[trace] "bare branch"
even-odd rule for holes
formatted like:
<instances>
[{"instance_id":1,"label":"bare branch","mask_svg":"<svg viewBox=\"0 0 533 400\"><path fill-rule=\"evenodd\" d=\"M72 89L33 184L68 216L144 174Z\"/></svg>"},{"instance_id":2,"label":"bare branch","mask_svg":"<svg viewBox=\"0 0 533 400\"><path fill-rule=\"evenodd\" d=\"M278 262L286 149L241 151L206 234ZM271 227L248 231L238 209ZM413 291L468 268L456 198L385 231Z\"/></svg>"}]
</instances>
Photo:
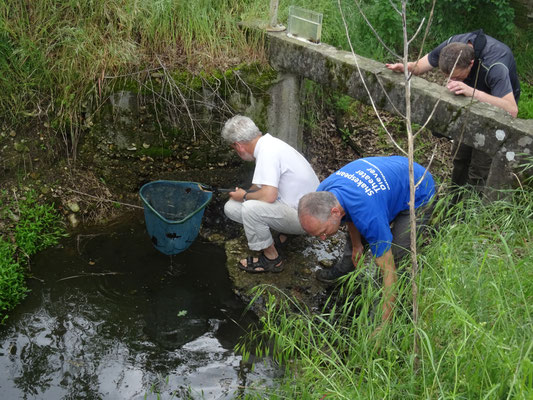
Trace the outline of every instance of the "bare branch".
<instances>
[{"instance_id":1,"label":"bare branch","mask_svg":"<svg viewBox=\"0 0 533 400\"><path fill-rule=\"evenodd\" d=\"M143 209L145 208L137 205L135 205L126 203L110 199L106 199L101 197L94 196L87 193L82 192L72 189L68 189L69 191L82 195L98 200L104 202L108 202L115 203L129 207L134 208Z\"/></svg>"},{"instance_id":2,"label":"bare branch","mask_svg":"<svg viewBox=\"0 0 533 400\"><path fill-rule=\"evenodd\" d=\"M359 64L351 41L349 36L349 32L344 13L342 9L341 0L337 0L341 16L345 30L347 38L354 60L355 64L364 87L366 92L369 97L371 104L378 119L381 125L391 140L398 150L404 154L408 154L394 139L391 134L388 130L383 121L378 111L374 101L366 83L361 72Z\"/></svg>"},{"instance_id":3,"label":"bare branch","mask_svg":"<svg viewBox=\"0 0 533 400\"><path fill-rule=\"evenodd\" d=\"M378 83L383 90L383 92L391 105L396 113L405 119L405 117L396 107L392 100L389 96L382 83L380 79L376 75L377 81Z\"/></svg>"},{"instance_id":4,"label":"bare branch","mask_svg":"<svg viewBox=\"0 0 533 400\"><path fill-rule=\"evenodd\" d=\"M435 156L438 145L436 144L432 153L432 155L428 164L422 176L419 180L415 185L415 189L419 187L420 183L421 184L430 168Z\"/></svg>"},{"instance_id":5,"label":"bare branch","mask_svg":"<svg viewBox=\"0 0 533 400\"><path fill-rule=\"evenodd\" d=\"M441 98L439 98L433 107L432 111L421 128L414 134L414 138L416 138L427 125L431 119L435 112L437 107L441 100ZM461 50L452 68L452 70L446 81L446 85L448 84L452 75L455 70L458 61L462 53L462 50Z\"/></svg>"},{"instance_id":6,"label":"bare branch","mask_svg":"<svg viewBox=\"0 0 533 400\"><path fill-rule=\"evenodd\" d=\"M175 87L178 93L179 97L180 97L189 117L189 118L191 122L191 126L193 133L193 140L196 141L196 130L194 120L189 108L187 105L187 102L185 98L177 85ZM158 61L163 69L164 73L167 78L169 77L168 72L163 64L159 58L157 57Z\"/></svg>"},{"instance_id":7,"label":"bare branch","mask_svg":"<svg viewBox=\"0 0 533 400\"><path fill-rule=\"evenodd\" d=\"M430 14L422 42L420 48L417 58L417 60L414 66L413 70L415 69L422 55L423 50L424 48L424 44L429 33L429 30L432 22L434 9L437 0L433 0L431 9ZM408 79L410 79L412 75L412 73L411 72Z\"/></svg>"},{"instance_id":8,"label":"bare branch","mask_svg":"<svg viewBox=\"0 0 533 400\"><path fill-rule=\"evenodd\" d=\"M401 16L401 12L393 2L392 0L389 0L389 4L390 3L392 8Z\"/></svg>"},{"instance_id":9,"label":"bare branch","mask_svg":"<svg viewBox=\"0 0 533 400\"><path fill-rule=\"evenodd\" d=\"M417 30L410 40L409 39L408 44L412 44L411 43L416 37L419 33L421 29L425 22L425 17L424 17L418 27Z\"/></svg>"},{"instance_id":10,"label":"bare branch","mask_svg":"<svg viewBox=\"0 0 533 400\"><path fill-rule=\"evenodd\" d=\"M432 118L435 112L437 107L441 100L441 98L440 97L434 105L432 110L430 114L423 125L413 136L413 138L415 138L420 134L430 121Z\"/></svg>"},{"instance_id":11,"label":"bare branch","mask_svg":"<svg viewBox=\"0 0 533 400\"><path fill-rule=\"evenodd\" d=\"M355 0L355 3L361 15L374 34L378 40L387 51L397 58L401 58L398 54L388 47L381 38L372 25L368 20L361 7L358 0ZM348 29L347 31L347 35L348 41L350 41L349 36ZM340 9L341 7L340 0L338 0L339 6ZM345 22L344 19L344 15L343 18L343 22ZM351 44L350 42L350 46L351 48Z\"/></svg>"}]
</instances>

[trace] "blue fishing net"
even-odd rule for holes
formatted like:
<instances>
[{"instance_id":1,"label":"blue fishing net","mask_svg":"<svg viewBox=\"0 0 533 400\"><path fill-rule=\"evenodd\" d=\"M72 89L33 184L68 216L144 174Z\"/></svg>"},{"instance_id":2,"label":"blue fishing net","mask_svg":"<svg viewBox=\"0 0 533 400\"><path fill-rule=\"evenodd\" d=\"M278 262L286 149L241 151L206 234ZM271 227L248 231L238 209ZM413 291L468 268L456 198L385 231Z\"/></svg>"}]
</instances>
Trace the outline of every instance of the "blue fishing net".
<instances>
[{"instance_id":1,"label":"blue fishing net","mask_svg":"<svg viewBox=\"0 0 533 400\"><path fill-rule=\"evenodd\" d=\"M167 255L177 254L187 249L197 237L200 227L205 208L212 198L212 192L202 190L201 185L195 182L167 181L161 180L148 183L141 188L139 193L143 202L146 228L154 245L158 250Z\"/></svg>"}]
</instances>

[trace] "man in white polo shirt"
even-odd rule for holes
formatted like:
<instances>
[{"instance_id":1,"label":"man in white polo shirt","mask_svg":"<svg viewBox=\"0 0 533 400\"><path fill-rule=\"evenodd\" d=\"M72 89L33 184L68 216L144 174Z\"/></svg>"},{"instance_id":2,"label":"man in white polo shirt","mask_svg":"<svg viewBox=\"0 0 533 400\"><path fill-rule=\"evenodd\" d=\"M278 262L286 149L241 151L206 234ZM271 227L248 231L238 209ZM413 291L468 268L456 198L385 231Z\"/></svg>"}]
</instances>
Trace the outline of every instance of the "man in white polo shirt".
<instances>
[{"instance_id":1,"label":"man in white polo shirt","mask_svg":"<svg viewBox=\"0 0 533 400\"><path fill-rule=\"evenodd\" d=\"M251 186L248 190L236 187L235 191L229 193L230 199L224 206L224 211L227 217L243 225L250 250L261 251L259 258L250 256L239 261L239 268L250 273L279 272L283 271L283 261L279 251L280 247L287 239L287 235L305 234L298 219L297 208L299 200L305 194L316 190L319 181L309 162L295 149L283 141L268 134L263 135L252 120L246 116L237 115L227 121L222 130L222 136L244 161L255 161L255 168ZM279 233L273 238L271 229Z\"/></svg>"}]
</instances>

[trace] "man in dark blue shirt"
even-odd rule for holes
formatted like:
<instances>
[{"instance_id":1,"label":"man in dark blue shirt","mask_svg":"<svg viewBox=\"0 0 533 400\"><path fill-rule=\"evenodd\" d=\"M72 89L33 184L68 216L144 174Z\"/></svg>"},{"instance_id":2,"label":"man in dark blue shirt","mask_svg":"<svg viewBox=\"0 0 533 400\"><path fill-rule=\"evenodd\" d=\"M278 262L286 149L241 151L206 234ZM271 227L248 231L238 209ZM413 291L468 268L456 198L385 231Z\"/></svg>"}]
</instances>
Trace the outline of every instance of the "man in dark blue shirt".
<instances>
[{"instance_id":1,"label":"man in dark blue shirt","mask_svg":"<svg viewBox=\"0 0 533 400\"><path fill-rule=\"evenodd\" d=\"M472 97L479 101L488 103L503 109L514 117L519 113L517 104L520 96L520 87L514 57L509 46L479 31L456 35L441 44L416 62L408 62L408 70L417 76L437 67L450 78L447 88L454 94ZM491 158L484 153L464 144L456 144L452 152L456 155L454 159L454 170L452 174L452 183L459 185L467 183L475 185L483 185L487 178L491 163ZM397 72L403 72L404 68L402 63L386 64L387 68Z\"/></svg>"},{"instance_id":2,"label":"man in dark blue shirt","mask_svg":"<svg viewBox=\"0 0 533 400\"><path fill-rule=\"evenodd\" d=\"M359 159L348 164L328 177L318 186L317 191L305 195L299 200L298 215L302 227L307 233L323 240L338 231L341 222L347 224L349 235L342 260L332 269L318 271L317 278L324 281L331 281L353 270L363 252L363 242L368 243L370 250L382 272L385 291L384 314L384 320L388 319L394 298L390 291L397 279L395 266L406 253L410 243L409 224L409 200L410 196L408 162L407 158L398 156L389 157L372 157ZM429 203L435 192L434 182L430 173L423 167L415 163L414 170L416 187L415 196L415 208L421 209ZM419 213L420 222L426 222L429 213Z\"/></svg>"}]
</instances>

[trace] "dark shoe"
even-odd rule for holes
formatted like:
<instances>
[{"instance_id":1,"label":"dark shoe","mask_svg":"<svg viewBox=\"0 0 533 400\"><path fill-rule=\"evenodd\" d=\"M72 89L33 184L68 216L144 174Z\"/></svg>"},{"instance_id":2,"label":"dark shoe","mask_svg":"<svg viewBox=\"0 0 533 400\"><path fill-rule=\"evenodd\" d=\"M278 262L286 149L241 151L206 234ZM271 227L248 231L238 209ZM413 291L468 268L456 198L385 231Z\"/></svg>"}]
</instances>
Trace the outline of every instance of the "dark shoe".
<instances>
[{"instance_id":1,"label":"dark shoe","mask_svg":"<svg viewBox=\"0 0 533 400\"><path fill-rule=\"evenodd\" d=\"M327 283L332 283L336 282L339 278L349 273L349 271L343 272L333 267L334 268L322 269L316 272L316 279L322 282Z\"/></svg>"},{"instance_id":2,"label":"dark shoe","mask_svg":"<svg viewBox=\"0 0 533 400\"><path fill-rule=\"evenodd\" d=\"M240 269L250 273L266 273L270 272L274 273L278 273L283 271L283 264L282 259L280 254L274 259L269 259L262 253L256 261L254 261L254 257L248 256L246 260L246 266L239 261L238 266Z\"/></svg>"}]
</instances>

